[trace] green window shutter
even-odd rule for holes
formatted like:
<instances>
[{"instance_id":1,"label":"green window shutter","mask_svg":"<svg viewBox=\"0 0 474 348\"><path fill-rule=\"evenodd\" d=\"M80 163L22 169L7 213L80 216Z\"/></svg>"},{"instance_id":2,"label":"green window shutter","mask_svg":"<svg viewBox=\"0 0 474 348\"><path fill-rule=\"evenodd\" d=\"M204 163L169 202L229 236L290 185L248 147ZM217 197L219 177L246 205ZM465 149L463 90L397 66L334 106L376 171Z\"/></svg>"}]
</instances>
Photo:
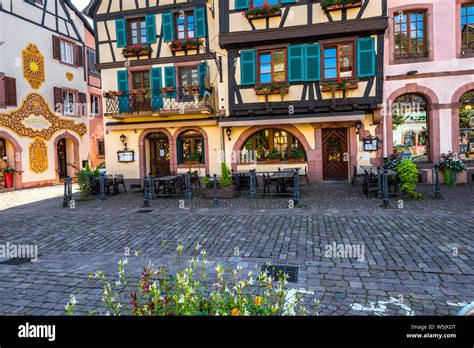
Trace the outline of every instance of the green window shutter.
<instances>
[{"instance_id":1,"label":"green window shutter","mask_svg":"<svg viewBox=\"0 0 474 348\"><path fill-rule=\"evenodd\" d=\"M155 111L160 109L163 108L163 100L161 92L162 84L162 75L161 68L152 68L150 71L151 82L152 96L152 110Z\"/></svg>"},{"instance_id":2,"label":"green window shutter","mask_svg":"<svg viewBox=\"0 0 474 348\"><path fill-rule=\"evenodd\" d=\"M320 81L320 69L321 71L320 62L320 44L310 44L304 46L304 52L305 68L306 66L305 73L305 78L304 76L305 81Z\"/></svg>"},{"instance_id":3,"label":"green window shutter","mask_svg":"<svg viewBox=\"0 0 474 348\"><path fill-rule=\"evenodd\" d=\"M195 8L194 11L195 29L196 29L195 33L197 38L201 38L206 37L206 31L205 8L200 7L202 8Z\"/></svg>"},{"instance_id":4,"label":"green window shutter","mask_svg":"<svg viewBox=\"0 0 474 348\"><path fill-rule=\"evenodd\" d=\"M165 42L170 42L174 40L174 39L173 18L171 13L163 13L162 16L162 35Z\"/></svg>"},{"instance_id":5,"label":"green window shutter","mask_svg":"<svg viewBox=\"0 0 474 348\"><path fill-rule=\"evenodd\" d=\"M167 92L167 97L170 98L175 98L176 96L176 86L175 71L175 67L173 66L168 66L164 68L165 76L165 86L168 87L173 87L175 90L172 92Z\"/></svg>"},{"instance_id":6,"label":"green window shutter","mask_svg":"<svg viewBox=\"0 0 474 348\"><path fill-rule=\"evenodd\" d=\"M125 47L127 42L126 35L126 20L124 19L116 19L115 23L116 29L117 48Z\"/></svg>"},{"instance_id":7,"label":"green window shutter","mask_svg":"<svg viewBox=\"0 0 474 348\"><path fill-rule=\"evenodd\" d=\"M281 3L284 4L290 3L294 3L297 1L295 0L281 0Z\"/></svg>"},{"instance_id":8,"label":"green window shutter","mask_svg":"<svg viewBox=\"0 0 474 348\"><path fill-rule=\"evenodd\" d=\"M205 80L206 82L207 70L207 62L203 62L198 64L198 68L199 86L199 90L200 96L203 96L206 89Z\"/></svg>"},{"instance_id":9,"label":"green window shutter","mask_svg":"<svg viewBox=\"0 0 474 348\"><path fill-rule=\"evenodd\" d=\"M156 43L157 40L156 35L156 22L155 15L147 15L146 18L146 33L147 43L149 44Z\"/></svg>"},{"instance_id":10,"label":"green window shutter","mask_svg":"<svg viewBox=\"0 0 474 348\"><path fill-rule=\"evenodd\" d=\"M235 0L235 9L239 10L246 9L249 7L249 0Z\"/></svg>"},{"instance_id":11,"label":"green window shutter","mask_svg":"<svg viewBox=\"0 0 474 348\"><path fill-rule=\"evenodd\" d=\"M255 50L242 50L240 53L240 61L241 81L241 85L254 85L256 82L256 55Z\"/></svg>"},{"instance_id":12,"label":"green window shutter","mask_svg":"<svg viewBox=\"0 0 474 348\"><path fill-rule=\"evenodd\" d=\"M176 142L177 150L177 163L179 164L183 164L182 151L182 139L179 137L178 137Z\"/></svg>"},{"instance_id":13,"label":"green window shutter","mask_svg":"<svg viewBox=\"0 0 474 348\"><path fill-rule=\"evenodd\" d=\"M118 96L118 100L119 112L121 113L128 112L130 111L130 107L128 95L128 71L126 70L119 70L121 71L117 71L117 83L118 91L125 93L121 96Z\"/></svg>"},{"instance_id":14,"label":"green window shutter","mask_svg":"<svg viewBox=\"0 0 474 348\"><path fill-rule=\"evenodd\" d=\"M204 136L201 140L201 145L202 151L201 162L199 162L205 164L205 141Z\"/></svg>"},{"instance_id":15,"label":"green window shutter","mask_svg":"<svg viewBox=\"0 0 474 348\"><path fill-rule=\"evenodd\" d=\"M362 38L357 40L357 47L358 69L358 77L366 77L375 76L375 67L376 61L375 46L375 42L374 38Z\"/></svg>"},{"instance_id":16,"label":"green window shutter","mask_svg":"<svg viewBox=\"0 0 474 348\"><path fill-rule=\"evenodd\" d=\"M289 82L298 82L304 80L304 64L303 60L304 54L304 47L305 46L301 45L288 46L288 62L289 70L288 74L289 78Z\"/></svg>"}]
</instances>

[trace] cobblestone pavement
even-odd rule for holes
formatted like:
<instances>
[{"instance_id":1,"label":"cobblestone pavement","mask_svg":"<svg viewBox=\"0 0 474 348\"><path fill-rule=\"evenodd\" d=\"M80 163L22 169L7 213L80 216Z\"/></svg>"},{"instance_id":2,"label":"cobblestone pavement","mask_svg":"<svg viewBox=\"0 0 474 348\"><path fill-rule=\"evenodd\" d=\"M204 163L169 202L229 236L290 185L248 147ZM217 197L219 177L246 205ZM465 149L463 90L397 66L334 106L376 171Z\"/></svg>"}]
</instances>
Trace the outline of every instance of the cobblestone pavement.
<instances>
[{"instance_id":1,"label":"cobblestone pavement","mask_svg":"<svg viewBox=\"0 0 474 348\"><path fill-rule=\"evenodd\" d=\"M141 250L145 261L176 267L176 245L184 244L186 257L195 256L194 246L199 243L207 251L208 267L213 268L218 263L231 266L240 264L246 273L267 263L299 266L298 283L290 283L290 287L315 292L305 296L313 313L324 315L454 315L462 304L474 301L474 186L443 187L444 200L438 201L431 198L431 186L419 186L425 198L414 200L402 197L402 202L392 198L390 209L381 208L381 199L363 197L359 189L346 184L325 184L303 188L301 207L289 209L289 198L259 198L252 200L244 196L231 200L221 200L219 208L212 208L212 200L206 200L197 192L191 201L172 198L153 200L150 208L143 208L142 193L123 193L103 200L75 201L74 209L62 209L62 187L57 187L0 193L0 244L38 244L39 261L15 265L0 264L0 314L62 315L70 294L75 294L80 303L94 303L100 292L95 281L87 279L87 274L100 269L115 276L117 262L122 259L126 248ZM326 246L334 244L364 247L363 259L351 258L325 257ZM130 256L130 268L139 270L139 260ZM313 299L320 300L319 310L313 309ZM167 240L166 249L160 245L163 239Z\"/></svg>"}]
</instances>

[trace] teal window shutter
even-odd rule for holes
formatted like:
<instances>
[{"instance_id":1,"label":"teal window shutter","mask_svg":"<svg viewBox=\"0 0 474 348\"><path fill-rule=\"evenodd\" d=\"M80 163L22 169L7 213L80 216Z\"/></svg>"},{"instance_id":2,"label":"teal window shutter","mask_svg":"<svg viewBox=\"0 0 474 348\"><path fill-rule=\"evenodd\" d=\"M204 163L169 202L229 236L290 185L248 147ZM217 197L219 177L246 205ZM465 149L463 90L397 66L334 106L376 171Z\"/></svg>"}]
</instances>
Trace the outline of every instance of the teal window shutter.
<instances>
[{"instance_id":1,"label":"teal window shutter","mask_svg":"<svg viewBox=\"0 0 474 348\"><path fill-rule=\"evenodd\" d=\"M156 36L156 21L154 13L153 15L147 15L146 18L146 35L147 43L149 44L156 43L157 39Z\"/></svg>"},{"instance_id":2,"label":"teal window shutter","mask_svg":"<svg viewBox=\"0 0 474 348\"><path fill-rule=\"evenodd\" d=\"M201 38L206 37L206 27L205 12L205 8L200 7L202 8L195 8L194 10L195 30L196 36L197 38Z\"/></svg>"},{"instance_id":3,"label":"teal window shutter","mask_svg":"<svg viewBox=\"0 0 474 348\"><path fill-rule=\"evenodd\" d=\"M375 76L375 67L376 61L375 46L375 42L374 38L362 38L357 40L357 47L358 69L358 77L368 77Z\"/></svg>"},{"instance_id":4,"label":"teal window shutter","mask_svg":"<svg viewBox=\"0 0 474 348\"><path fill-rule=\"evenodd\" d=\"M249 0L235 0L235 9L239 10L246 9L249 7Z\"/></svg>"},{"instance_id":5,"label":"teal window shutter","mask_svg":"<svg viewBox=\"0 0 474 348\"><path fill-rule=\"evenodd\" d=\"M295 0L281 0L281 3L284 4L290 3L294 3L297 1Z\"/></svg>"},{"instance_id":6,"label":"teal window shutter","mask_svg":"<svg viewBox=\"0 0 474 348\"><path fill-rule=\"evenodd\" d=\"M124 19L116 19L115 24L116 28L116 32L117 46L119 48L125 47L127 42L126 35L126 20Z\"/></svg>"},{"instance_id":7,"label":"teal window shutter","mask_svg":"<svg viewBox=\"0 0 474 348\"><path fill-rule=\"evenodd\" d=\"M199 90L200 96L203 96L206 89L206 85L207 67L207 62L203 62L198 64L198 68L199 86Z\"/></svg>"},{"instance_id":8,"label":"teal window shutter","mask_svg":"<svg viewBox=\"0 0 474 348\"><path fill-rule=\"evenodd\" d=\"M174 39L173 18L171 13L163 13L162 16L162 35L165 42L170 42L174 40Z\"/></svg>"},{"instance_id":9,"label":"teal window shutter","mask_svg":"<svg viewBox=\"0 0 474 348\"><path fill-rule=\"evenodd\" d=\"M321 70L320 57L320 44L310 44L304 46L304 64L306 68L305 71L305 78L304 76L305 81L320 81Z\"/></svg>"},{"instance_id":10,"label":"teal window shutter","mask_svg":"<svg viewBox=\"0 0 474 348\"><path fill-rule=\"evenodd\" d=\"M289 82L298 82L304 80L304 64L303 60L304 54L304 45L293 45L288 47L288 62L289 70L288 74L289 78Z\"/></svg>"},{"instance_id":11,"label":"teal window shutter","mask_svg":"<svg viewBox=\"0 0 474 348\"><path fill-rule=\"evenodd\" d=\"M155 111L159 110L159 109L163 108L163 98L161 93L162 83L162 73L161 68L152 68L150 72L151 81L152 97L152 110Z\"/></svg>"},{"instance_id":12,"label":"teal window shutter","mask_svg":"<svg viewBox=\"0 0 474 348\"><path fill-rule=\"evenodd\" d=\"M118 95L118 100L119 112L121 113L128 112L130 111L130 107L128 95L128 71L126 70L119 70L121 71L117 71L117 84L118 90L119 92L123 92L123 95L119 96Z\"/></svg>"},{"instance_id":13,"label":"teal window shutter","mask_svg":"<svg viewBox=\"0 0 474 348\"><path fill-rule=\"evenodd\" d=\"M242 50L240 53L240 61L241 81L241 85L254 85L256 82L256 55L255 50Z\"/></svg>"},{"instance_id":14,"label":"teal window shutter","mask_svg":"<svg viewBox=\"0 0 474 348\"><path fill-rule=\"evenodd\" d=\"M173 87L175 91L171 92L167 92L167 93L166 97L171 98L175 98L176 96L176 86L175 71L175 67L173 66L168 66L164 68L165 76L165 86L168 87Z\"/></svg>"}]
</instances>

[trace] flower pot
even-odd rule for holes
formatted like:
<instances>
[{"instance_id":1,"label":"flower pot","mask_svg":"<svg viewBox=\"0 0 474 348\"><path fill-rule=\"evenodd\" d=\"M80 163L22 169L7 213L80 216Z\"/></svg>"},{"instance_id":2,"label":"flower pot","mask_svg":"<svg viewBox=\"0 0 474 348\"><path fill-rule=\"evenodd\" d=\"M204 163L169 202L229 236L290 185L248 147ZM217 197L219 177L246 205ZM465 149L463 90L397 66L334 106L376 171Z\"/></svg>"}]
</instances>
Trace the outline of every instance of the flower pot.
<instances>
[{"instance_id":1,"label":"flower pot","mask_svg":"<svg viewBox=\"0 0 474 348\"><path fill-rule=\"evenodd\" d=\"M457 175L458 173L449 168L444 168L444 174L445 182L447 185L452 186L456 185L457 181Z\"/></svg>"},{"instance_id":2,"label":"flower pot","mask_svg":"<svg viewBox=\"0 0 474 348\"><path fill-rule=\"evenodd\" d=\"M289 161L292 162L304 162L305 159L303 158L289 158Z\"/></svg>"},{"instance_id":3,"label":"flower pot","mask_svg":"<svg viewBox=\"0 0 474 348\"><path fill-rule=\"evenodd\" d=\"M280 161L280 159L266 159L266 163L269 164L279 163Z\"/></svg>"},{"instance_id":4,"label":"flower pot","mask_svg":"<svg viewBox=\"0 0 474 348\"><path fill-rule=\"evenodd\" d=\"M218 187L217 190L217 195L219 199L230 199L234 197L234 186L231 186L227 187ZM205 193L205 197L208 199L213 199L214 197L214 189L212 188L206 188Z\"/></svg>"},{"instance_id":5,"label":"flower pot","mask_svg":"<svg viewBox=\"0 0 474 348\"><path fill-rule=\"evenodd\" d=\"M189 160L184 161L184 164L188 165L192 164L190 165L194 164L198 164L201 162L198 160Z\"/></svg>"},{"instance_id":6,"label":"flower pot","mask_svg":"<svg viewBox=\"0 0 474 348\"><path fill-rule=\"evenodd\" d=\"M13 186L13 177L14 173L4 173L5 184L5 188L12 188Z\"/></svg>"}]
</instances>

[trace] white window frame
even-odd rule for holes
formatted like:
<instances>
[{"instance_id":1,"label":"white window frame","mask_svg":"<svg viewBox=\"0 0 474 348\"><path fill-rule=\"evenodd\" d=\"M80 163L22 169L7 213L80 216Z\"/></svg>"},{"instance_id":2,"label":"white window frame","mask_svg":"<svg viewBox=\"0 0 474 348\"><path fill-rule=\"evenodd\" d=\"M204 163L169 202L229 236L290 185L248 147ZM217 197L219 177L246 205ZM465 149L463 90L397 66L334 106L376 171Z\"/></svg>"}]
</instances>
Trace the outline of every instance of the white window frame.
<instances>
[{"instance_id":1,"label":"white window frame","mask_svg":"<svg viewBox=\"0 0 474 348\"><path fill-rule=\"evenodd\" d=\"M74 46L72 43L64 41L65 40L60 40L61 56L61 62L73 65L74 63ZM65 49L68 47L69 48L69 52Z\"/></svg>"},{"instance_id":2,"label":"white window frame","mask_svg":"<svg viewBox=\"0 0 474 348\"><path fill-rule=\"evenodd\" d=\"M98 95L91 94L91 115L100 115L100 99Z\"/></svg>"},{"instance_id":3,"label":"white window frame","mask_svg":"<svg viewBox=\"0 0 474 348\"><path fill-rule=\"evenodd\" d=\"M74 116L75 114L75 105L76 97L75 93L71 91L63 90L63 114L65 115ZM72 95L72 106L69 98L70 98Z\"/></svg>"}]
</instances>

